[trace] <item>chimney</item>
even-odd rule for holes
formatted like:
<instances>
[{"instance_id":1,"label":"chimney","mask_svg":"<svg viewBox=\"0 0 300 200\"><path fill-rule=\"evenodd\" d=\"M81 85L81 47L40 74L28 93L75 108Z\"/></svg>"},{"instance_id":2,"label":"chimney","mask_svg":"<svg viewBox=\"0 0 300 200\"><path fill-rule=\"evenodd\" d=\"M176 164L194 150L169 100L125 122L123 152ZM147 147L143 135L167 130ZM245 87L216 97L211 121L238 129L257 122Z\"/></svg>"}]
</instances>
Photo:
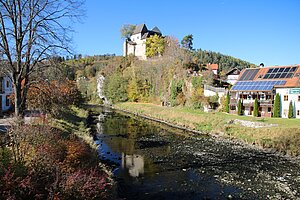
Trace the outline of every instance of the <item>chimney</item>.
<instances>
[{"instance_id":1,"label":"chimney","mask_svg":"<svg viewBox=\"0 0 300 200\"><path fill-rule=\"evenodd\" d=\"M262 63L261 62L259 66L261 67L259 68L264 68L264 64Z\"/></svg>"}]
</instances>

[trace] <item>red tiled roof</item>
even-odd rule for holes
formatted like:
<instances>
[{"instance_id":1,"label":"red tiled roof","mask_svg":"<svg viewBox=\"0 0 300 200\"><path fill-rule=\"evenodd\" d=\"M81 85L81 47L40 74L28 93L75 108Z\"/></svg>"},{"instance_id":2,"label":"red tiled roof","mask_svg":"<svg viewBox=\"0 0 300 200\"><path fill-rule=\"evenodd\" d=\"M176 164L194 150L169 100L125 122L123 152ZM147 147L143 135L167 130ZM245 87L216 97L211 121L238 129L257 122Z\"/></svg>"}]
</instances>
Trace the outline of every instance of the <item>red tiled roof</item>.
<instances>
[{"instance_id":1,"label":"red tiled roof","mask_svg":"<svg viewBox=\"0 0 300 200\"><path fill-rule=\"evenodd\" d=\"M291 66L275 66L260 68L252 68L255 69L259 69L259 70L252 80L249 81L259 81L266 80L264 81L271 80L283 80L287 82L283 85L277 86L280 87L300 87L300 65L295 65ZM298 67L296 71L294 72L293 77L289 78L267 79L262 78L266 75L266 74L270 68L284 68L286 67ZM242 77L246 70L250 70L248 69L243 69L239 77L239 79ZM296 76L296 74L299 74L299 76Z\"/></svg>"},{"instance_id":2,"label":"red tiled roof","mask_svg":"<svg viewBox=\"0 0 300 200\"><path fill-rule=\"evenodd\" d=\"M218 64L208 64L207 66L211 68L213 70L218 70Z\"/></svg>"}]
</instances>

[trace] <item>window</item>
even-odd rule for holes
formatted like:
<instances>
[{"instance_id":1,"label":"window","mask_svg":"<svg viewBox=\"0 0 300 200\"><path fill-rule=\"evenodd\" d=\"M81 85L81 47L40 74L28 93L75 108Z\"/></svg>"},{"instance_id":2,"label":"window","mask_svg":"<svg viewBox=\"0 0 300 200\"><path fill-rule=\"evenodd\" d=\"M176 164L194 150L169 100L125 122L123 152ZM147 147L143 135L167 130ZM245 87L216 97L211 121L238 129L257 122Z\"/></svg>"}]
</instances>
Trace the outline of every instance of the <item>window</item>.
<instances>
[{"instance_id":1,"label":"window","mask_svg":"<svg viewBox=\"0 0 300 200\"><path fill-rule=\"evenodd\" d=\"M300 101L300 95L298 95L298 101Z\"/></svg>"},{"instance_id":2,"label":"window","mask_svg":"<svg viewBox=\"0 0 300 200\"><path fill-rule=\"evenodd\" d=\"M297 116L300 116L300 110L297 110Z\"/></svg>"},{"instance_id":3,"label":"window","mask_svg":"<svg viewBox=\"0 0 300 200\"><path fill-rule=\"evenodd\" d=\"M9 80L7 80L6 83L6 88L10 88L9 87L10 83L9 85Z\"/></svg>"},{"instance_id":4,"label":"window","mask_svg":"<svg viewBox=\"0 0 300 200\"><path fill-rule=\"evenodd\" d=\"M288 101L288 95L284 95L284 101Z\"/></svg>"},{"instance_id":5,"label":"window","mask_svg":"<svg viewBox=\"0 0 300 200\"><path fill-rule=\"evenodd\" d=\"M271 112L271 107L268 107L268 112Z\"/></svg>"},{"instance_id":6,"label":"window","mask_svg":"<svg viewBox=\"0 0 300 200\"><path fill-rule=\"evenodd\" d=\"M6 96L6 106L10 106L10 103L9 96Z\"/></svg>"}]
</instances>

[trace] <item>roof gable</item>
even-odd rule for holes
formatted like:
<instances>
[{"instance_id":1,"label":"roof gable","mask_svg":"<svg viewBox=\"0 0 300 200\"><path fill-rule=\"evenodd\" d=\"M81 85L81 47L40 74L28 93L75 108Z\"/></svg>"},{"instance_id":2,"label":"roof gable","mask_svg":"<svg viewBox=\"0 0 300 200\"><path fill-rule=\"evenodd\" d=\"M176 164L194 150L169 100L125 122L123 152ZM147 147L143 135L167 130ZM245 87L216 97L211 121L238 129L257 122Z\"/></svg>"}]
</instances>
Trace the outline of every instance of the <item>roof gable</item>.
<instances>
[{"instance_id":1,"label":"roof gable","mask_svg":"<svg viewBox=\"0 0 300 200\"><path fill-rule=\"evenodd\" d=\"M234 68L230 70L226 73L227 77L229 75L239 75L241 72L242 71L237 68Z\"/></svg>"},{"instance_id":2,"label":"roof gable","mask_svg":"<svg viewBox=\"0 0 300 200\"><path fill-rule=\"evenodd\" d=\"M158 34L162 34L158 27L156 25L151 31Z\"/></svg>"},{"instance_id":3,"label":"roof gable","mask_svg":"<svg viewBox=\"0 0 300 200\"><path fill-rule=\"evenodd\" d=\"M147 32L148 32L148 30L145 24L139 24L141 25L137 25L133 33L133 35L136 34L142 33L143 34Z\"/></svg>"}]
</instances>

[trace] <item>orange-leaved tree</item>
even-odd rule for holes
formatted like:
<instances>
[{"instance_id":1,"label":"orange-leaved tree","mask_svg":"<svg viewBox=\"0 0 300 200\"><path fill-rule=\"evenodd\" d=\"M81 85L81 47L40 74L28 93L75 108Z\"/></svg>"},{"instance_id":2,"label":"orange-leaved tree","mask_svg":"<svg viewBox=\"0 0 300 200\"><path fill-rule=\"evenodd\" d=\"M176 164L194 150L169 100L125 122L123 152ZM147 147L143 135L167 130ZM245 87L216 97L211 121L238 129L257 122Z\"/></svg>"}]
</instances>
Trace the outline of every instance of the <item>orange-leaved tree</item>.
<instances>
[{"instance_id":1,"label":"orange-leaved tree","mask_svg":"<svg viewBox=\"0 0 300 200\"><path fill-rule=\"evenodd\" d=\"M69 105L77 105L82 101L81 95L77 87L76 82L68 80L61 81L40 81L32 85L29 89L27 95L27 105L28 109L35 109L40 110L55 116L59 115L63 108L67 107ZM14 93L11 97L13 98Z\"/></svg>"}]
</instances>

